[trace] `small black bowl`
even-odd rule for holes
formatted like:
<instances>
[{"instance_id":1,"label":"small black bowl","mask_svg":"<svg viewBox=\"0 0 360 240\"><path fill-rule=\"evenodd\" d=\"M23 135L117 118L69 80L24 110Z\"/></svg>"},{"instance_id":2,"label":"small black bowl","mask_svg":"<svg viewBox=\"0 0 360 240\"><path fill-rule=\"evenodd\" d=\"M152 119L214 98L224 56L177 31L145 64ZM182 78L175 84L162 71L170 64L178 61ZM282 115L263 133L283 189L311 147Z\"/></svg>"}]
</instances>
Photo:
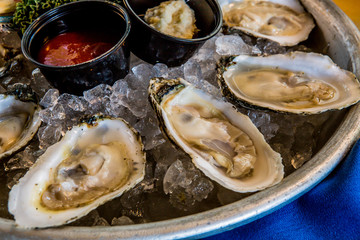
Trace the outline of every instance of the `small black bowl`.
<instances>
[{"instance_id":1,"label":"small black bowl","mask_svg":"<svg viewBox=\"0 0 360 240\"><path fill-rule=\"evenodd\" d=\"M136 56L149 63L154 64L158 62L164 63L171 67L174 66L178 66L186 62L195 52L199 48L203 45L205 41L217 34L220 30L222 25L222 14L221 9L216 0L191 0L185 1L193 11L194 10L197 28L200 30L195 38L191 39L186 39L178 38L164 34L158 31L145 22L143 18L147 9L160 5L163 0L123 0L131 18L132 24L132 30L130 34L130 46L131 50Z\"/></svg>"},{"instance_id":2,"label":"small black bowl","mask_svg":"<svg viewBox=\"0 0 360 240\"><path fill-rule=\"evenodd\" d=\"M81 95L83 91L94 87L102 83L108 84L112 84L117 80L124 77L129 72L130 51L127 43L130 30L130 19L125 9L117 4L108 1L96 0L84 0L76 2L69 3L53 9L45 13L33 22L24 33L21 44L23 53L25 57L37 66L44 75L61 93L66 92L74 94ZM40 63L37 59L41 47L51 39L63 33L73 31L94 31L105 32L114 36L118 40L112 48L103 54L91 60L81 63L68 66L53 66Z\"/></svg>"}]
</instances>

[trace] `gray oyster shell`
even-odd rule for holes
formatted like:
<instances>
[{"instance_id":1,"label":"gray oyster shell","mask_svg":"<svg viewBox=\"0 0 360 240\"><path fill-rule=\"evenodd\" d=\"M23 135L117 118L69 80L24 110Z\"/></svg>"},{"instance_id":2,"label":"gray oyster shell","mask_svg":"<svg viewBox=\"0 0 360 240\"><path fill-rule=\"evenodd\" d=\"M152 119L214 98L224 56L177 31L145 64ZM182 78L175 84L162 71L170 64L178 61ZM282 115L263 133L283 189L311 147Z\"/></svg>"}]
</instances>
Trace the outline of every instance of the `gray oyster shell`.
<instances>
[{"instance_id":1,"label":"gray oyster shell","mask_svg":"<svg viewBox=\"0 0 360 240\"><path fill-rule=\"evenodd\" d=\"M146 157L140 136L125 120L118 118L110 118L99 116L93 116L83 120L81 124L70 129L59 142L49 147L45 152L11 190L9 194L8 208L10 213L14 215L16 224L22 228L41 228L62 225L73 221L85 215L100 205L121 195L125 191L135 186L144 178Z\"/></svg>"},{"instance_id":2,"label":"gray oyster shell","mask_svg":"<svg viewBox=\"0 0 360 240\"><path fill-rule=\"evenodd\" d=\"M234 104L249 108L271 110L277 112L282 112L298 114L315 114L331 110L343 109L357 103L360 99L360 86L359 82L354 74L348 71L341 69L327 56L314 53L292 52L284 55L280 54L268 56L247 56L243 55L239 56L225 57L218 62L217 71L217 80L223 94L228 100Z\"/></svg>"},{"instance_id":3,"label":"gray oyster shell","mask_svg":"<svg viewBox=\"0 0 360 240\"><path fill-rule=\"evenodd\" d=\"M6 94L0 94L0 159L4 158L14 153L23 147L33 138L41 124L41 120L39 114L41 108L38 104L36 96L29 87L22 85L18 85L11 91Z\"/></svg>"},{"instance_id":4,"label":"gray oyster shell","mask_svg":"<svg viewBox=\"0 0 360 240\"><path fill-rule=\"evenodd\" d=\"M195 166L201 170L207 176L227 188L237 192L254 192L274 185L280 182L284 175L281 155L273 150L265 141L263 136L248 117L235 110L231 104L218 100L191 85L182 79L172 79L154 78L150 80L149 97L152 105L157 114L162 130L176 145L189 154Z\"/></svg>"}]
</instances>

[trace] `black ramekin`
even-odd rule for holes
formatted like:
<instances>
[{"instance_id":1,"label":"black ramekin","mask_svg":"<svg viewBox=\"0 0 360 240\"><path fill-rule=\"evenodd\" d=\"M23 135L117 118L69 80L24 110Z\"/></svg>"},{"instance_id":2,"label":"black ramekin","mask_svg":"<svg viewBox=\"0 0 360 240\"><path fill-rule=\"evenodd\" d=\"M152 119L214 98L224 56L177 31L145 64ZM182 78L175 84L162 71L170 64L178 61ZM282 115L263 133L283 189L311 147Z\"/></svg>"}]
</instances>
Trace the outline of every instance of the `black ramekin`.
<instances>
[{"instance_id":1,"label":"black ramekin","mask_svg":"<svg viewBox=\"0 0 360 240\"><path fill-rule=\"evenodd\" d=\"M194 54L196 50L202 46L204 42L214 36L220 31L222 23L222 14L221 9L216 0L189 0L185 2L194 10L197 28L200 30L195 38L191 39L186 39L178 38L161 33L146 23L143 18L147 9L156 6L165 1L157 0L123 0L126 7L131 18L132 24L132 30L130 34L130 46L131 50L136 56L149 63L154 64L158 62L164 63L171 67L174 66L178 66L184 63Z\"/></svg>"},{"instance_id":2,"label":"black ramekin","mask_svg":"<svg viewBox=\"0 0 360 240\"><path fill-rule=\"evenodd\" d=\"M102 83L111 84L123 77L129 72L130 52L127 41L131 26L129 17L125 9L117 4L108 1L100 0L84 0L76 2L69 3L53 9L43 14L31 24L25 32L22 39L21 45L24 56L38 67L44 75L61 93L66 92L74 94L81 95L83 91ZM52 66L43 64L37 61L37 56L40 49L48 40L60 34L71 31L96 30L103 32L105 31L115 35L119 40L110 50L96 58L89 61L74 65L66 66Z\"/></svg>"}]
</instances>

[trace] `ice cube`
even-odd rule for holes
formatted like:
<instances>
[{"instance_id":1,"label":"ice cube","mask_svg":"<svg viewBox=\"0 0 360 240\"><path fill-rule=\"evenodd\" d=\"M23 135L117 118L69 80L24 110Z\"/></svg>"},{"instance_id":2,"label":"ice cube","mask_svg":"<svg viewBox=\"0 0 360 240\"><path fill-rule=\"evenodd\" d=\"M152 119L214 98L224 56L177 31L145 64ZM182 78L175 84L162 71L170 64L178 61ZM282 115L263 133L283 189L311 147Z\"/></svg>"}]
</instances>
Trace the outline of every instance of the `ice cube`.
<instances>
[{"instance_id":1,"label":"ice cube","mask_svg":"<svg viewBox=\"0 0 360 240\"><path fill-rule=\"evenodd\" d=\"M184 161L176 160L168 169L164 177L163 184L163 188L165 193L170 195L170 200L172 204L176 207L186 210L186 205L190 207L195 204L195 200L199 202L206 198L207 198L208 194L212 191L214 187L212 182L208 178L204 177L201 173L192 163L188 161Z\"/></svg>"},{"instance_id":2,"label":"ice cube","mask_svg":"<svg viewBox=\"0 0 360 240\"><path fill-rule=\"evenodd\" d=\"M160 77L167 78L169 73L169 69L166 64L160 63L156 63L158 64L155 64L153 68L155 78L156 77Z\"/></svg>"},{"instance_id":3,"label":"ice cube","mask_svg":"<svg viewBox=\"0 0 360 240\"><path fill-rule=\"evenodd\" d=\"M30 85L33 90L40 96L38 97L43 97L48 90L53 88L53 87L48 81L38 68L37 68L33 70L32 74L31 81Z\"/></svg>"},{"instance_id":4,"label":"ice cube","mask_svg":"<svg viewBox=\"0 0 360 240\"><path fill-rule=\"evenodd\" d=\"M43 97L40 102L40 105L45 108L48 108L55 105L59 96L59 91L56 89L51 88L51 89L48 90Z\"/></svg>"},{"instance_id":5,"label":"ice cube","mask_svg":"<svg viewBox=\"0 0 360 240\"><path fill-rule=\"evenodd\" d=\"M44 126L40 127L40 128L37 135L38 135L39 141L40 142L39 147L41 149L47 149L47 148L60 140L61 136L63 136L64 132L62 128L58 126L48 125L46 126Z\"/></svg>"},{"instance_id":6,"label":"ice cube","mask_svg":"<svg viewBox=\"0 0 360 240\"><path fill-rule=\"evenodd\" d=\"M147 89L150 79L154 77L156 75L155 74L153 70L153 66L149 64L146 63L142 63L132 68L132 71L135 77L133 81L129 82L129 85L134 89Z\"/></svg>"},{"instance_id":7,"label":"ice cube","mask_svg":"<svg viewBox=\"0 0 360 240\"><path fill-rule=\"evenodd\" d=\"M84 92L84 96L85 100L89 102L92 105L99 105L103 103L103 101L107 99L111 96L112 92L112 87L108 85L104 84L101 84L89 90L85 91Z\"/></svg>"},{"instance_id":8,"label":"ice cube","mask_svg":"<svg viewBox=\"0 0 360 240\"><path fill-rule=\"evenodd\" d=\"M241 37L234 35L227 35L223 36L220 36L216 41L216 52L220 55L224 56L235 55L247 54L251 54L253 50L253 48L244 42Z\"/></svg>"}]
</instances>

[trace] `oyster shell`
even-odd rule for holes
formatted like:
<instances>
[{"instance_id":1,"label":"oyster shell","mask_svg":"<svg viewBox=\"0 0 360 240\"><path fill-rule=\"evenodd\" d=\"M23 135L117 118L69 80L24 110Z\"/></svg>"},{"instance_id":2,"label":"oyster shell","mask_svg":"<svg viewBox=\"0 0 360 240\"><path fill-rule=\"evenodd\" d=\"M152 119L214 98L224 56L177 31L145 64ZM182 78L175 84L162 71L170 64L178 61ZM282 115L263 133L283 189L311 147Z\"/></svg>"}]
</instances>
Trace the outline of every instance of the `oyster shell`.
<instances>
[{"instance_id":1,"label":"oyster shell","mask_svg":"<svg viewBox=\"0 0 360 240\"><path fill-rule=\"evenodd\" d=\"M155 78L150 81L149 93L152 106L156 111L163 130L171 140L191 156L193 162L205 175L227 188L237 192L252 192L266 188L276 184L283 178L283 168L281 156L270 148L262 135L248 117L236 111L232 105L215 99L181 79L168 80L161 78Z\"/></svg>"},{"instance_id":2,"label":"oyster shell","mask_svg":"<svg viewBox=\"0 0 360 240\"><path fill-rule=\"evenodd\" d=\"M218 0L223 12L224 26L233 29L241 31L254 36L271 40L277 42L282 46L293 46L307 39L310 33L315 26L312 16L304 10L298 0Z\"/></svg>"},{"instance_id":3,"label":"oyster shell","mask_svg":"<svg viewBox=\"0 0 360 240\"><path fill-rule=\"evenodd\" d=\"M4 77L8 75L17 71L19 71L14 69L16 65L18 69L19 64L23 64L24 57L21 52L20 43L19 45L15 43L13 45L9 45L9 43L1 43L1 40L0 43L0 78ZM17 36L13 38L18 38L18 36Z\"/></svg>"},{"instance_id":4,"label":"oyster shell","mask_svg":"<svg viewBox=\"0 0 360 240\"><path fill-rule=\"evenodd\" d=\"M0 94L0 159L10 155L26 145L34 136L41 124L41 120L39 116L39 113L41 109L37 103L36 95L26 86L22 85L18 85L14 91L9 92L6 94Z\"/></svg>"},{"instance_id":5,"label":"oyster shell","mask_svg":"<svg viewBox=\"0 0 360 240\"><path fill-rule=\"evenodd\" d=\"M49 147L46 151L36 162L19 182L10 192L8 206L9 212L14 215L16 223L21 227L28 228L40 228L65 224L73 221L85 215L98 206L120 195L125 191L133 187L143 179L145 172L145 155L139 135L123 119L109 119L96 116L73 128L65 134L61 141Z\"/></svg>"},{"instance_id":6,"label":"oyster shell","mask_svg":"<svg viewBox=\"0 0 360 240\"><path fill-rule=\"evenodd\" d=\"M353 73L339 68L328 56L314 53L294 52L283 55L281 54L276 55L255 57L256 56L240 56L221 59L218 65L218 73L217 78L223 94L229 101L247 107L254 108L270 109L279 112L286 112L298 114L314 114L323 112L329 110L341 109L356 103L360 100L360 86L359 82Z\"/></svg>"}]
</instances>

